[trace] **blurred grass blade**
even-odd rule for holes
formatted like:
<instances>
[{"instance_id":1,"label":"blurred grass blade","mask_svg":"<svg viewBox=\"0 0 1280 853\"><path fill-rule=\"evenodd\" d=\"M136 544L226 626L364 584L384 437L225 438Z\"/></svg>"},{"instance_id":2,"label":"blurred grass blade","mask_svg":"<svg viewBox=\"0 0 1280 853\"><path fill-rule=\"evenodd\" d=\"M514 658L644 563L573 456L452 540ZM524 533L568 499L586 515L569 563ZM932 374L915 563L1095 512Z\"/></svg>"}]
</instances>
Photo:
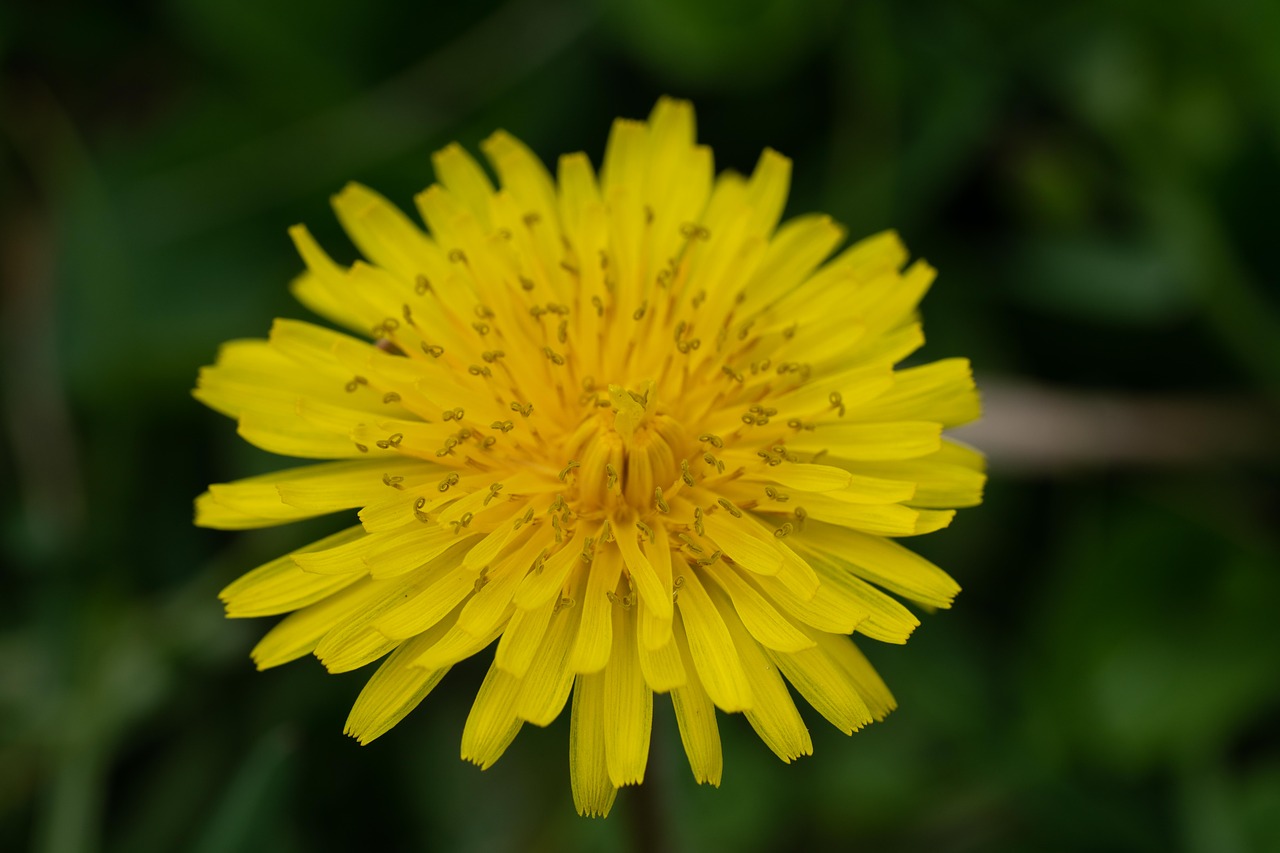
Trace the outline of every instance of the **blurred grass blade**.
<instances>
[{"instance_id":1,"label":"blurred grass blade","mask_svg":"<svg viewBox=\"0 0 1280 853\"><path fill-rule=\"evenodd\" d=\"M286 785L289 767L288 762L294 751L292 739L282 728L266 735L256 743L229 784L198 841L192 849L194 853L234 853L255 848L269 833L270 823L290 811L284 807L285 792L292 786Z\"/></svg>"}]
</instances>

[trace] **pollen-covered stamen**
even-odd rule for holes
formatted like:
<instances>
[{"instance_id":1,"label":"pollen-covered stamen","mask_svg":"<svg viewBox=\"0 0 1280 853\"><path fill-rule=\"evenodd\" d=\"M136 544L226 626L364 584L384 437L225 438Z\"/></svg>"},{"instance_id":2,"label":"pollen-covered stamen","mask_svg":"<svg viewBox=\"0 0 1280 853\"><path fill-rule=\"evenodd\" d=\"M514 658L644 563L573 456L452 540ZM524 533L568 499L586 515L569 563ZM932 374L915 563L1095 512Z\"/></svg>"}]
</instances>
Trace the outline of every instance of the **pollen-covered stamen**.
<instances>
[{"instance_id":1,"label":"pollen-covered stamen","mask_svg":"<svg viewBox=\"0 0 1280 853\"><path fill-rule=\"evenodd\" d=\"M839 417L844 418L846 411L841 392L836 391L832 391L828 398L832 409L837 410Z\"/></svg>"},{"instance_id":2,"label":"pollen-covered stamen","mask_svg":"<svg viewBox=\"0 0 1280 853\"><path fill-rule=\"evenodd\" d=\"M700 554L704 553L703 547L697 543L686 533L681 532L676 534L678 539L689 549L696 554Z\"/></svg>"},{"instance_id":3,"label":"pollen-covered stamen","mask_svg":"<svg viewBox=\"0 0 1280 853\"><path fill-rule=\"evenodd\" d=\"M741 518L742 514L741 510L725 498L718 498L717 501L721 507L725 509L729 514L736 518Z\"/></svg>"}]
</instances>

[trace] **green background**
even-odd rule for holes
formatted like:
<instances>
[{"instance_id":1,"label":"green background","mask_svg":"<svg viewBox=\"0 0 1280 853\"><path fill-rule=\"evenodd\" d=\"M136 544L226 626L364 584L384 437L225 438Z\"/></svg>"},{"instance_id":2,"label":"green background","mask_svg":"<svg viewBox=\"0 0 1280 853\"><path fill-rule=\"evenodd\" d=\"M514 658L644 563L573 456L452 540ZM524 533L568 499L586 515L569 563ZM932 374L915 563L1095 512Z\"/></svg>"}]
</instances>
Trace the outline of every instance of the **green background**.
<instances>
[{"instance_id":1,"label":"green background","mask_svg":"<svg viewBox=\"0 0 1280 853\"><path fill-rule=\"evenodd\" d=\"M537 0L440 4L319 0L66 0L0 4L0 259L4 429L0 451L0 850L66 851L726 849L1280 851L1280 491L1271 447L1280 379L1280 304L1274 258L1280 163L1280 5L1270 0L847 3L830 0ZM463 664L395 731L364 749L340 733L366 672L329 677L312 658L259 675L246 654L270 620L223 621L215 592L244 571L329 529L331 522L230 535L191 527L191 500L205 485L277 467L187 393L222 339L264 335L273 316L307 317L285 290L299 266L284 229L302 220L340 257L352 257L326 202L350 178L370 184L404 206L430 180L429 153L455 138L471 148L495 127L508 128L547 159L578 149L598 160L613 116L643 117L661 93L692 98L719 168L749 169L765 144L795 159L791 213L826 210L859 236L892 226L942 273L924 307L929 357L970 355L989 401L988 420L969 436L991 454L987 503L918 545L966 588L951 611L930 615L905 649L864 643L901 703L889 720L846 739L810 712L816 755L789 766L776 761L740 717L722 718L726 775L719 791L693 785L666 700L660 700L647 793L624 790L607 822L575 817L567 783L567 721L524 731L499 764L485 773L457 759L462 724L486 663Z\"/></svg>"}]
</instances>

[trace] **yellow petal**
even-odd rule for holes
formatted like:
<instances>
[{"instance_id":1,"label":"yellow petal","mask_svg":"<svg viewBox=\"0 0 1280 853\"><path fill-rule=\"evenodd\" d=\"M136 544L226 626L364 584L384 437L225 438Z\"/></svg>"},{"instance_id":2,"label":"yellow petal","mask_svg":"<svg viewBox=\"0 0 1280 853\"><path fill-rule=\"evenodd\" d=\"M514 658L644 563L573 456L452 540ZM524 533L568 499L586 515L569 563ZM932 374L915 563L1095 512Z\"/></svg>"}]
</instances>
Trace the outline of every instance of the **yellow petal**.
<instances>
[{"instance_id":1,"label":"yellow petal","mask_svg":"<svg viewBox=\"0 0 1280 853\"><path fill-rule=\"evenodd\" d=\"M400 645L400 640L390 639L370 625L412 581L399 580L391 582L370 581L370 586L377 591L362 602L362 606L356 611L331 618L329 629L315 646L314 654L331 674L355 670L382 657Z\"/></svg>"},{"instance_id":2,"label":"yellow petal","mask_svg":"<svg viewBox=\"0 0 1280 853\"><path fill-rule=\"evenodd\" d=\"M921 512L898 504L878 504L856 503L840 500L827 494L797 494L793 498L798 509L803 509L810 519L885 536L904 536L916 533L920 520Z\"/></svg>"},{"instance_id":3,"label":"yellow petal","mask_svg":"<svg viewBox=\"0 0 1280 853\"><path fill-rule=\"evenodd\" d=\"M574 537L558 551L546 559L541 570L526 575L513 597L517 607L527 610L533 609L553 600L560 591L570 574L580 563L585 534L584 525L579 525Z\"/></svg>"},{"instance_id":4,"label":"yellow petal","mask_svg":"<svg viewBox=\"0 0 1280 853\"><path fill-rule=\"evenodd\" d=\"M476 571L493 562L500 552L520 534L520 529L512 520L520 509L517 505L504 514L498 510L498 518L495 522L498 526L476 543L467 554L463 563Z\"/></svg>"},{"instance_id":5,"label":"yellow petal","mask_svg":"<svg viewBox=\"0 0 1280 853\"><path fill-rule=\"evenodd\" d=\"M683 571L677 602L687 637L690 653L701 683L716 706L727 712L740 711L752 706L752 696L741 662L724 622L694 570Z\"/></svg>"},{"instance_id":6,"label":"yellow petal","mask_svg":"<svg viewBox=\"0 0 1280 853\"><path fill-rule=\"evenodd\" d=\"M211 492L207 491L196 498L194 503L195 513L195 525L202 527L227 530L253 529L286 523L294 519L265 517L260 513L248 513L219 503Z\"/></svg>"},{"instance_id":7,"label":"yellow petal","mask_svg":"<svg viewBox=\"0 0 1280 853\"><path fill-rule=\"evenodd\" d=\"M653 615L658 619L669 623L673 610L671 602L671 590L669 586L664 587L657 572L646 556L642 553L634 532L619 529L616 533L616 540L626 568L640 597L644 599Z\"/></svg>"},{"instance_id":8,"label":"yellow petal","mask_svg":"<svg viewBox=\"0 0 1280 853\"><path fill-rule=\"evenodd\" d=\"M357 611L378 593L377 585L372 581L365 579L336 592L317 602L302 608L284 618L263 637L250 653L259 670L270 668L296 659L311 652L336 622Z\"/></svg>"},{"instance_id":9,"label":"yellow petal","mask_svg":"<svg viewBox=\"0 0 1280 853\"><path fill-rule=\"evenodd\" d=\"M609 663L605 670L604 707L605 741L608 775L613 787L642 783L648 755L652 720L652 694L642 675L638 655L635 608L614 608L614 640Z\"/></svg>"},{"instance_id":10,"label":"yellow petal","mask_svg":"<svg viewBox=\"0 0 1280 853\"><path fill-rule=\"evenodd\" d=\"M815 636L820 647L832 661L841 667L867 706L876 722L882 720L896 707L896 701L887 687L866 658L849 637L825 634Z\"/></svg>"},{"instance_id":11,"label":"yellow petal","mask_svg":"<svg viewBox=\"0 0 1280 853\"><path fill-rule=\"evenodd\" d=\"M848 735L874 720L848 673L820 647L793 653L784 653L765 650L766 654L809 703L830 722L844 733Z\"/></svg>"},{"instance_id":12,"label":"yellow petal","mask_svg":"<svg viewBox=\"0 0 1280 853\"><path fill-rule=\"evenodd\" d=\"M942 360L896 372L893 387L873 400L849 412L851 420L892 421L937 421L947 428L959 426L977 419L980 415L980 404L969 360L960 358Z\"/></svg>"},{"instance_id":13,"label":"yellow petal","mask_svg":"<svg viewBox=\"0 0 1280 853\"><path fill-rule=\"evenodd\" d=\"M649 169L647 179L654 193L669 191L669 187L679 184L684 171L681 167L681 162L695 146L695 120L692 105L687 101L664 97L657 102L647 122L650 136Z\"/></svg>"},{"instance_id":14,"label":"yellow petal","mask_svg":"<svg viewBox=\"0 0 1280 853\"><path fill-rule=\"evenodd\" d=\"M832 564L842 566L854 574L897 594L933 607L948 608L960 588L956 582L934 564L904 547L884 538L830 525L813 524L805 531L806 546L818 551Z\"/></svg>"},{"instance_id":15,"label":"yellow petal","mask_svg":"<svg viewBox=\"0 0 1280 853\"><path fill-rule=\"evenodd\" d=\"M517 586L531 566L543 544L541 537L529 536L523 545L506 556L498 559L482 578L477 578L475 582L476 592L467 603L459 617L458 623L463 628L475 634L488 633L512 604L512 596Z\"/></svg>"},{"instance_id":16,"label":"yellow petal","mask_svg":"<svg viewBox=\"0 0 1280 853\"><path fill-rule=\"evenodd\" d=\"M524 676L522 690L517 702L517 711L522 718L535 725L547 726L558 716L568 698L575 677L569 665L569 657L580 620L580 609L573 602L582 595L585 579L580 576L568 592L567 601L561 600L554 609L547 631L529 669Z\"/></svg>"},{"instance_id":17,"label":"yellow petal","mask_svg":"<svg viewBox=\"0 0 1280 853\"><path fill-rule=\"evenodd\" d=\"M358 527L347 532L350 534L337 541L321 540L329 547L319 547L321 542L290 555L292 560L301 571L315 575L345 575L353 573L368 574L368 565L365 558L382 539L367 535Z\"/></svg>"},{"instance_id":18,"label":"yellow petal","mask_svg":"<svg viewBox=\"0 0 1280 853\"><path fill-rule=\"evenodd\" d=\"M761 644L778 651L796 651L813 646L813 641L789 621L759 592L738 574L737 570L720 563L713 563L705 568L706 574L730 596L734 608L752 637Z\"/></svg>"},{"instance_id":19,"label":"yellow petal","mask_svg":"<svg viewBox=\"0 0 1280 853\"><path fill-rule=\"evenodd\" d=\"M319 315L339 325L362 332L371 328L380 312L350 287L347 277L347 270L336 265L319 245L304 225L294 225L287 231L297 250L307 267L307 272L297 277L291 285L291 292L304 305Z\"/></svg>"},{"instance_id":20,"label":"yellow petal","mask_svg":"<svg viewBox=\"0 0 1280 853\"><path fill-rule=\"evenodd\" d=\"M675 641L686 664L684 668L689 677L685 685L674 687L671 692L672 701L682 742L694 776L698 783L719 786L723 768L723 758L714 705L698 678L681 622L678 618L675 623Z\"/></svg>"},{"instance_id":21,"label":"yellow petal","mask_svg":"<svg viewBox=\"0 0 1280 853\"><path fill-rule=\"evenodd\" d=\"M725 554L748 571L763 575L776 575L783 567L783 555L772 541L757 533L754 523L745 518L734 518L724 511L706 514L704 521L706 534Z\"/></svg>"},{"instance_id":22,"label":"yellow petal","mask_svg":"<svg viewBox=\"0 0 1280 853\"><path fill-rule=\"evenodd\" d=\"M300 458L325 459L358 458L366 451L361 451L351 439L342 435L318 429L295 414L287 415L272 415L256 412L246 412L238 418L237 434L254 446L273 453Z\"/></svg>"},{"instance_id":23,"label":"yellow petal","mask_svg":"<svg viewBox=\"0 0 1280 853\"><path fill-rule=\"evenodd\" d=\"M381 613L373 624L377 631L392 639L406 639L425 631L442 619L473 592L475 587L475 576L459 566L460 550L455 548L431 560L414 575L414 583L405 589L396 602Z\"/></svg>"},{"instance_id":24,"label":"yellow petal","mask_svg":"<svg viewBox=\"0 0 1280 853\"><path fill-rule=\"evenodd\" d=\"M441 591L448 586L447 578L456 571L456 554L427 564L423 568L391 580L375 581L378 594L365 602L359 612L341 620L335 620L330 630L314 650L317 658L333 673L350 671L363 666L387 653L405 639L432 628L439 622L456 623L458 616L456 607L468 590L452 597ZM404 626L396 616L410 611L414 614L416 630L404 633L384 630L385 625Z\"/></svg>"},{"instance_id":25,"label":"yellow petal","mask_svg":"<svg viewBox=\"0 0 1280 853\"><path fill-rule=\"evenodd\" d=\"M608 663L612 639L612 611L615 606L608 596L615 591L621 572L621 556L617 549L602 543L597 543L594 561L583 569L587 575L585 592L580 603L581 619L570 660L570 666L575 673L597 672Z\"/></svg>"},{"instance_id":26,"label":"yellow petal","mask_svg":"<svg viewBox=\"0 0 1280 853\"><path fill-rule=\"evenodd\" d=\"M654 532L654 542L642 541L641 546L657 579L658 587L665 591L666 600L670 604L673 580L672 571L672 552L668 533L665 525L657 525L652 528ZM648 650L653 650L669 643L671 639L671 618L666 616L667 609L659 602L649 601L641 611L639 624L641 645Z\"/></svg>"},{"instance_id":27,"label":"yellow petal","mask_svg":"<svg viewBox=\"0 0 1280 853\"><path fill-rule=\"evenodd\" d=\"M376 578L393 577L418 568L446 553L456 553L454 549L462 550L462 564L474 549L475 537L455 534L452 530L436 525L411 525L399 533L374 536L372 546L364 557L371 575Z\"/></svg>"},{"instance_id":28,"label":"yellow petal","mask_svg":"<svg viewBox=\"0 0 1280 853\"><path fill-rule=\"evenodd\" d=\"M539 158L525 145L504 131L497 131L481 144L482 149L500 177L504 191L510 193L522 209L536 214L544 227L549 224L555 228L556 214L556 193L554 181Z\"/></svg>"},{"instance_id":29,"label":"yellow petal","mask_svg":"<svg viewBox=\"0 0 1280 853\"><path fill-rule=\"evenodd\" d=\"M743 578L748 583L756 587L786 615L795 623L807 625L823 631L845 634L851 633L867 616L866 612L849 593L825 581L820 583L808 598L802 598L775 578L752 576Z\"/></svg>"},{"instance_id":30,"label":"yellow petal","mask_svg":"<svg viewBox=\"0 0 1280 853\"><path fill-rule=\"evenodd\" d=\"M830 253L844 237L845 230L826 215L809 215L795 218L783 223L770 242L765 256L751 281L747 283L738 316L751 317L760 309L782 298L800 284Z\"/></svg>"},{"instance_id":31,"label":"yellow petal","mask_svg":"<svg viewBox=\"0 0 1280 853\"><path fill-rule=\"evenodd\" d=\"M827 465L798 463L780 465L747 475L744 479L749 482L775 483L784 487L805 491L818 492L828 492L848 488L853 480L852 475L843 469Z\"/></svg>"},{"instance_id":32,"label":"yellow petal","mask_svg":"<svg viewBox=\"0 0 1280 853\"><path fill-rule=\"evenodd\" d=\"M359 506L387 489L384 478L392 476L381 463L362 461L307 466L210 486L208 493L197 499L196 525L226 529L277 524ZM284 501L285 492L293 499L292 503Z\"/></svg>"},{"instance_id":33,"label":"yellow petal","mask_svg":"<svg viewBox=\"0 0 1280 853\"><path fill-rule=\"evenodd\" d=\"M548 627L556 604L555 600L549 600L542 605L531 610L516 609L501 637L495 656L495 663L506 671L517 677L522 677L528 672Z\"/></svg>"},{"instance_id":34,"label":"yellow petal","mask_svg":"<svg viewBox=\"0 0 1280 853\"><path fill-rule=\"evenodd\" d=\"M590 162L584 153L561 156L559 166L560 214L567 235L581 251L583 247L582 236L588 227L587 221L594 213L603 210L598 186Z\"/></svg>"},{"instance_id":35,"label":"yellow petal","mask_svg":"<svg viewBox=\"0 0 1280 853\"><path fill-rule=\"evenodd\" d=\"M747 204L751 206L753 216L751 226L752 230L767 235L771 235L781 216L788 195L791 170L791 161L776 151L766 148L761 155L747 187Z\"/></svg>"},{"instance_id":36,"label":"yellow petal","mask_svg":"<svg viewBox=\"0 0 1280 853\"><path fill-rule=\"evenodd\" d=\"M933 282L937 272L924 260L918 260L906 269L896 280L886 277L863 289L862 298L874 303L864 315L864 322L870 332L881 333L908 321Z\"/></svg>"},{"instance_id":37,"label":"yellow petal","mask_svg":"<svg viewBox=\"0 0 1280 853\"><path fill-rule=\"evenodd\" d=\"M389 730L419 704L447 673L448 669L426 670L412 665L412 661L441 637L448 626L442 624L400 646L378 669L360 692L346 721L344 732L366 745Z\"/></svg>"},{"instance_id":38,"label":"yellow petal","mask_svg":"<svg viewBox=\"0 0 1280 853\"><path fill-rule=\"evenodd\" d=\"M822 600L838 611L860 615L861 619L856 624L856 631L878 641L898 644L905 643L920 621L900 602L836 564L828 564L824 558L814 556L810 561L822 577Z\"/></svg>"},{"instance_id":39,"label":"yellow petal","mask_svg":"<svg viewBox=\"0 0 1280 853\"><path fill-rule=\"evenodd\" d=\"M815 430L801 433L787 440L787 447L794 451L815 452L826 451L839 459L870 461L899 460L920 457L937 451L941 445L941 424L921 421L905 422L863 423L834 421L819 424Z\"/></svg>"},{"instance_id":40,"label":"yellow petal","mask_svg":"<svg viewBox=\"0 0 1280 853\"><path fill-rule=\"evenodd\" d=\"M667 641L654 649L650 649L646 646L642 628L646 615L646 604L641 600L637 605L637 623L641 634L638 645L638 655L640 667L646 683L654 692L663 693L684 685L687 681L687 677L678 648L674 640L674 633L668 633Z\"/></svg>"},{"instance_id":41,"label":"yellow petal","mask_svg":"<svg viewBox=\"0 0 1280 853\"><path fill-rule=\"evenodd\" d=\"M285 556L272 561L246 574L223 589L219 594L226 606L228 616L234 618L273 615L297 609L318 601L358 581L364 572L333 576L318 575L304 571L296 564L295 559L307 553L326 550L362 540L364 532L357 526L325 538Z\"/></svg>"},{"instance_id":42,"label":"yellow petal","mask_svg":"<svg viewBox=\"0 0 1280 853\"><path fill-rule=\"evenodd\" d=\"M616 789L610 780L607 766L605 736L606 728L612 724L605 718L605 675L601 673L578 675L575 686L571 719L569 744L571 783L575 807L580 815L595 817L607 817L616 796Z\"/></svg>"},{"instance_id":43,"label":"yellow petal","mask_svg":"<svg viewBox=\"0 0 1280 853\"><path fill-rule=\"evenodd\" d=\"M402 212L381 195L366 187L353 182L332 198L332 205L343 227L364 256L378 265L397 274L407 282L412 281L424 269L423 256L430 252L427 236ZM406 284L406 296L411 292Z\"/></svg>"},{"instance_id":44,"label":"yellow petal","mask_svg":"<svg viewBox=\"0 0 1280 853\"><path fill-rule=\"evenodd\" d=\"M520 690L520 679L502 670L494 664L489 669L470 711L464 727L461 748L461 759L477 764L482 770L492 766L515 738L523 724L515 712L515 702Z\"/></svg>"},{"instance_id":45,"label":"yellow petal","mask_svg":"<svg viewBox=\"0 0 1280 853\"><path fill-rule=\"evenodd\" d=\"M490 226L490 206L494 190L490 181L474 158L455 142L433 154L432 160L436 175L440 182L463 202L486 231Z\"/></svg>"},{"instance_id":46,"label":"yellow petal","mask_svg":"<svg viewBox=\"0 0 1280 853\"><path fill-rule=\"evenodd\" d=\"M450 628L438 642L426 650L414 660L414 665L429 669L436 669L450 666L465 658L472 656L491 644L498 637L505 626L506 617L487 635L477 636L454 625Z\"/></svg>"},{"instance_id":47,"label":"yellow petal","mask_svg":"<svg viewBox=\"0 0 1280 853\"><path fill-rule=\"evenodd\" d=\"M601 183L607 195L612 190L625 189L629 194L643 189L643 182L648 164L648 127L644 122L620 118L614 121L607 142L601 170Z\"/></svg>"},{"instance_id":48,"label":"yellow petal","mask_svg":"<svg viewBox=\"0 0 1280 853\"><path fill-rule=\"evenodd\" d=\"M778 671L768 659L737 617L734 605L725 599L721 593L713 593L713 598L723 617L743 662L754 700L751 708L744 713L753 728L769 748L785 762L789 763L798 757L813 754L811 738Z\"/></svg>"},{"instance_id":49,"label":"yellow petal","mask_svg":"<svg viewBox=\"0 0 1280 853\"><path fill-rule=\"evenodd\" d=\"M883 462L859 462L850 464L856 471L878 477L882 476L916 483L915 491L908 502L913 506L928 508L962 508L981 504L986 479L984 458L979 453L950 441L944 440L940 449L932 454L914 459Z\"/></svg>"}]
</instances>

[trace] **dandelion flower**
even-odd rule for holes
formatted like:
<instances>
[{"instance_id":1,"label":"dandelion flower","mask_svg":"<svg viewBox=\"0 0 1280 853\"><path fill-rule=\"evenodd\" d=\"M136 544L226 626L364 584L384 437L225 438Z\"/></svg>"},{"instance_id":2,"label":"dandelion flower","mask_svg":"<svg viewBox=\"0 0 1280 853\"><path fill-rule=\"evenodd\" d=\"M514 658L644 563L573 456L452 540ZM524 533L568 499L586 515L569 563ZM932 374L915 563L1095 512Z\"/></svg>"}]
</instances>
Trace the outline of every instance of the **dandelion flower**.
<instances>
[{"instance_id":1,"label":"dandelion flower","mask_svg":"<svg viewBox=\"0 0 1280 853\"><path fill-rule=\"evenodd\" d=\"M455 663L482 652L493 659L462 731L462 757L485 768L496 762L524 724L548 726L572 697L569 754L574 804L582 814L607 815L618 788L643 781L655 693L669 695L696 781L719 784L722 758L715 711L742 712L766 745L787 762L813 750L788 686L847 734L892 711L894 699L849 635L902 644L919 622L899 597L933 609L948 607L959 588L946 573L893 540L945 528L958 508L981 501L982 457L942 437L942 430L977 418L979 406L967 360L955 359L894 370L923 340L915 309L935 273L886 232L832 256L845 234L829 217L809 214L779 224L789 186L790 161L767 149L750 177L714 173L711 150L696 143L691 105L663 98L646 122L617 120L598 177L584 154L563 156L554 179L526 146L500 131L481 145L499 183L456 144L433 156L438 182L415 198L426 231L370 189L351 184L332 200L337 216L365 259L346 267L332 261L302 225L290 232L307 269L293 285L299 301L356 336L293 320L277 320L266 340L233 340L200 375L195 397L238 422L239 435L265 451L324 462L212 487L195 502L198 525L249 529L358 508L358 524L252 571L221 592L229 617L285 616L252 651L261 669L313 654L333 673L382 661L354 704L345 731L364 744L384 734L425 698Z\"/></svg>"}]
</instances>

